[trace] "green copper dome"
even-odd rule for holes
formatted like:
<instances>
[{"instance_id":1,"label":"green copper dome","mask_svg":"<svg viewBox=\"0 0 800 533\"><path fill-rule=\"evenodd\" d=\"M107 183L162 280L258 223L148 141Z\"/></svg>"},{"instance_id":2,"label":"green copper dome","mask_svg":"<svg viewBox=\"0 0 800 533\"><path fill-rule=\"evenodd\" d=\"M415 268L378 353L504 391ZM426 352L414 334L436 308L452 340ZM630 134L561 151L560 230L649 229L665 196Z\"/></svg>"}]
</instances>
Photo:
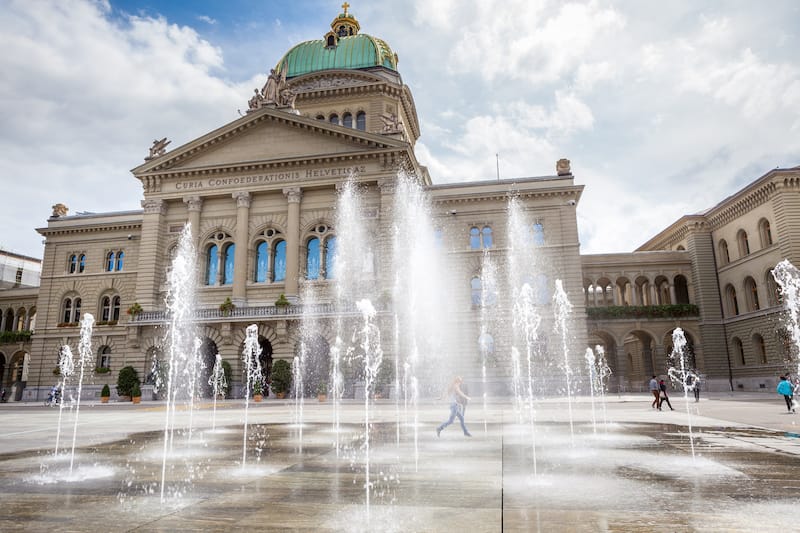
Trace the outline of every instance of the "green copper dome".
<instances>
[{"instance_id":1,"label":"green copper dome","mask_svg":"<svg viewBox=\"0 0 800 533\"><path fill-rule=\"evenodd\" d=\"M313 72L332 69L360 69L379 66L397 70L397 58L387 43L382 40L366 34L359 34L348 36L338 37L330 34L327 39L307 41L297 45L287 52L277 65L275 70L279 72L286 66L286 77L290 78ZM334 46L329 44L332 39L336 39Z\"/></svg>"},{"instance_id":2,"label":"green copper dome","mask_svg":"<svg viewBox=\"0 0 800 533\"><path fill-rule=\"evenodd\" d=\"M286 79L314 72L335 69L361 69L373 67L383 67L397 71L397 56L385 41L366 34L360 34L360 25L355 17L348 12L349 4L345 1L342 5L343 12L336 16L331 23L331 30L320 40L313 40L300 43L287 52L276 66L275 71L284 73Z\"/></svg>"}]
</instances>

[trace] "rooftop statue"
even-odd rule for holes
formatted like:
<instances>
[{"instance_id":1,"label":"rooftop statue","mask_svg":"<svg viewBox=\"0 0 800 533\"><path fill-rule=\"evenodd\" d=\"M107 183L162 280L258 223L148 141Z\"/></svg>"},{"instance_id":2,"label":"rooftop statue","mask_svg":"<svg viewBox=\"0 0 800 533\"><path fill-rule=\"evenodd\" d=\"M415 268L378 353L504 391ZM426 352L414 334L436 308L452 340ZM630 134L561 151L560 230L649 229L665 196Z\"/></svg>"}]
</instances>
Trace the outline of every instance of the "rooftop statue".
<instances>
[{"instance_id":1,"label":"rooftop statue","mask_svg":"<svg viewBox=\"0 0 800 533\"><path fill-rule=\"evenodd\" d=\"M147 160L155 158L165 154L166 152L166 146L172 143L166 137L159 140L154 140L152 145L149 149L149 156L144 159Z\"/></svg>"}]
</instances>

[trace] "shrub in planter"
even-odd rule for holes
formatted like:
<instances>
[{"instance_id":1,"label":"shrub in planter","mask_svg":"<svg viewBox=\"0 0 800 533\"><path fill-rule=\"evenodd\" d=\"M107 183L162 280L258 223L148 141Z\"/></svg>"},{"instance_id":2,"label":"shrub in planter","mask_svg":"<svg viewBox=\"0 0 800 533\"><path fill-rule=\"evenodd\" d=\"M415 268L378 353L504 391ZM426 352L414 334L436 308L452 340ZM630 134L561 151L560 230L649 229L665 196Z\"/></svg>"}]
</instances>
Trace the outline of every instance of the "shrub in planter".
<instances>
[{"instance_id":1,"label":"shrub in planter","mask_svg":"<svg viewBox=\"0 0 800 533\"><path fill-rule=\"evenodd\" d=\"M122 368L119 372L117 383L117 393L121 396L133 396L132 392L133 392L134 385L138 387L140 383L137 371L131 366L127 366Z\"/></svg>"},{"instance_id":2,"label":"shrub in planter","mask_svg":"<svg viewBox=\"0 0 800 533\"><path fill-rule=\"evenodd\" d=\"M142 394L138 380L134 385L131 392L131 395L133 403L140 403Z\"/></svg>"},{"instance_id":3,"label":"shrub in planter","mask_svg":"<svg viewBox=\"0 0 800 533\"><path fill-rule=\"evenodd\" d=\"M105 384L102 389L100 395L102 403L107 403L110 397L110 388L108 384Z\"/></svg>"},{"instance_id":4,"label":"shrub in planter","mask_svg":"<svg viewBox=\"0 0 800 533\"><path fill-rule=\"evenodd\" d=\"M279 297L275 302L276 307L284 307L289 306L291 302L285 297L285 294L281 293Z\"/></svg>"},{"instance_id":5,"label":"shrub in planter","mask_svg":"<svg viewBox=\"0 0 800 533\"><path fill-rule=\"evenodd\" d=\"M273 362L271 374L271 381L270 386L272 391L277 395L285 395L290 389L292 385L292 372L291 367L288 361L282 359L278 359Z\"/></svg>"}]
</instances>

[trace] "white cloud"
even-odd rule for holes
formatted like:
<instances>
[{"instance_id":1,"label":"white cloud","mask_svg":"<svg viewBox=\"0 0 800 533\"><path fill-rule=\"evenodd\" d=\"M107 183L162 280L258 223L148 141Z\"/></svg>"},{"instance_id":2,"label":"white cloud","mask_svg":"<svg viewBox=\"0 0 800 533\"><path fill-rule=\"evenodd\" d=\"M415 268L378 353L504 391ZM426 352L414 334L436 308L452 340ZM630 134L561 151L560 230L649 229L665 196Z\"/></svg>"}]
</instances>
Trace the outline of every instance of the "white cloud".
<instances>
[{"instance_id":1,"label":"white cloud","mask_svg":"<svg viewBox=\"0 0 800 533\"><path fill-rule=\"evenodd\" d=\"M39 240L31 228L43 226L53 204L63 202L75 210L104 211L139 208L142 188L127 170L141 163L153 138L166 136L173 140L172 148L237 117L236 108L245 106L250 85L233 85L213 75L224 67L221 50L202 39L191 28L175 26L160 18L131 17L119 22L109 18L108 3L41 1L34 2L12 1L0 19L0 46L13 52L0 55L0 68L5 73L0 82L0 103L4 120L0 130L0 175L6 183L14 182L14 194L3 195L0 204L6 223L5 247L33 255L40 255Z\"/></svg>"},{"instance_id":2,"label":"white cloud","mask_svg":"<svg viewBox=\"0 0 800 533\"><path fill-rule=\"evenodd\" d=\"M216 25L218 21L206 15L201 15L197 17L197 19L210 25Z\"/></svg>"}]
</instances>

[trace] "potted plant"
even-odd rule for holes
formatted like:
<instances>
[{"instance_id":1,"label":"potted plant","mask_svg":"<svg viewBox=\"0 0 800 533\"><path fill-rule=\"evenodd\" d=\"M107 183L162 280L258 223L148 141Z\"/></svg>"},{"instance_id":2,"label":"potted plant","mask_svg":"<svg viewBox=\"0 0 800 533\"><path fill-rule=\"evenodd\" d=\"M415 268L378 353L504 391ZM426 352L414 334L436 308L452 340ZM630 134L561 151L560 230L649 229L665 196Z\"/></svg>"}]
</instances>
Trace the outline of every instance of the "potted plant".
<instances>
[{"instance_id":1,"label":"potted plant","mask_svg":"<svg viewBox=\"0 0 800 533\"><path fill-rule=\"evenodd\" d=\"M285 294L281 293L279 297L275 302L275 306L280 307L286 307L290 305L291 303L285 296Z\"/></svg>"},{"instance_id":2,"label":"potted plant","mask_svg":"<svg viewBox=\"0 0 800 533\"><path fill-rule=\"evenodd\" d=\"M261 402L263 398L263 388L262 384L261 379L256 379L253 385L253 398L255 402Z\"/></svg>"},{"instance_id":3,"label":"potted plant","mask_svg":"<svg viewBox=\"0 0 800 533\"><path fill-rule=\"evenodd\" d=\"M231 301L230 297L227 297L224 302L220 304L219 309L223 316L229 316L232 310L237 306Z\"/></svg>"},{"instance_id":4,"label":"potted plant","mask_svg":"<svg viewBox=\"0 0 800 533\"><path fill-rule=\"evenodd\" d=\"M317 387L318 402L322 403L327 400L327 391L328 389L326 381L320 381Z\"/></svg>"},{"instance_id":5,"label":"potted plant","mask_svg":"<svg viewBox=\"0 0 800 533\"><path fill-rule=\"evenodd\" d=\"M110 389L108 384L105 384L102 389L101 392L100 397L101 399L101 403L108 403L110 396Z\"/></svg>"},{"instance_id":6,"label":"potted plant","mask_svg":"<svg viewBox=\"0 0 800 533\"><path fill-rule=\"evenodd\" d=\"M137 372L132 366L125 366L119 372L117 383L117 392L120 397L127 399L133 396L134 385L139 385L139 380Z\"/></svg>"},{"instance_id":7,"label":"potted plant","mask_svg":"<svg viewBox=\"0 0 800 533\"><path fill-rule=\"evenodd\" d=\"M141 395L142 395L139 383L138 384L138 380L134 385L131 392L132 403L136 404L140 403L141 399Z\"/></svg>"},{"instance_id":8,"label":"potted plant","mask_svg":"<svg viewBox=\"0 0 800 533\"><path fill-rule=\"evenodd\" d=\"M133 318L134 317L139 314L143 311L143 309L139 303L137 301L130 306L129 306L126 312L129 315Z\"/></svg>"},{"instance_id":9,"label":"potted plant","mask_svg":"<svg viewBox=\"0 0 800 533\"><path fill-rule=\"evenodd\" d=\"M282 359L278 359L273 362L271 374L271 388L278 399L283 399L292 386L292 372L291 367L288 361Z\"/></svg>"}]
</instances>

